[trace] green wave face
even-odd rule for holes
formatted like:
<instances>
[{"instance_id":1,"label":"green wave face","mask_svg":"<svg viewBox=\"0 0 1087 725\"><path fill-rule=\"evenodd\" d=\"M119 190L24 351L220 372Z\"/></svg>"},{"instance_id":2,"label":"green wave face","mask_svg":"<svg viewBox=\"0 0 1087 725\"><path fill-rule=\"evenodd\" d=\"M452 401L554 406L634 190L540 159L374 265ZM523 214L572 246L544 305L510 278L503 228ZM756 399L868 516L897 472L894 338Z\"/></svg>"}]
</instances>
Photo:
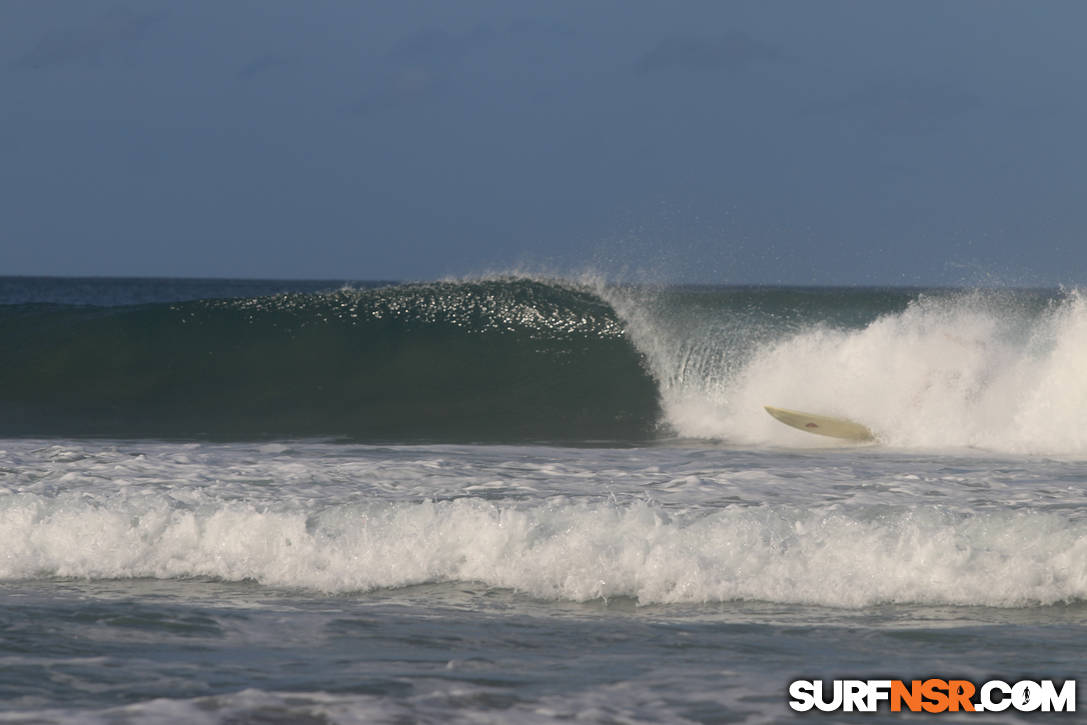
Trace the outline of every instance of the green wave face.
<instances>
[{"instance_id":1,"label":"green wave face","mask_svg":"<svg viewBox=\"0 0 1087 725\"><path fill-rule=\"evenodd\" d=\"M477 282L420 284L327 293L115 307L52 305L8 305L0 307L0 434L10 436L79 436L232 439L323 437L376 441L540 441L567 442L640 440L652 435L660 415L656 386L610 305L588 291L560 284L514 279Z\"/></svg>"}]
</instances>

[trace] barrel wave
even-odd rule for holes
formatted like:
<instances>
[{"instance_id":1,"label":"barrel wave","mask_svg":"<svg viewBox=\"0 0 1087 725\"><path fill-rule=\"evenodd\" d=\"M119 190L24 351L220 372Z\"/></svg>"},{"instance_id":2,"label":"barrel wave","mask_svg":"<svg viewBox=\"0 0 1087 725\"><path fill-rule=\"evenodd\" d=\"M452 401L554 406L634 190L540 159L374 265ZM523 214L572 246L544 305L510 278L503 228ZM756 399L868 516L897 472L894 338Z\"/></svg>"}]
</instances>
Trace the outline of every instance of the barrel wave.
<instances>
[{"instance_id":1,"label":"barrel wave","mask_svg":"<svg viewBox=\"0 0 1087 725\"><path fill-rule=\"evenodd\" d=\"M587 288L556 282L506 278L467 282L443 282L237 299L202 300L108 307L50 304L0 305L0 345L6 368L0 378L0 436L93 436L130 438L237 439L324 437L374 441L637 441L652 435L660 415L657 387L611 306Z\"/></svg>"}]
</instances>

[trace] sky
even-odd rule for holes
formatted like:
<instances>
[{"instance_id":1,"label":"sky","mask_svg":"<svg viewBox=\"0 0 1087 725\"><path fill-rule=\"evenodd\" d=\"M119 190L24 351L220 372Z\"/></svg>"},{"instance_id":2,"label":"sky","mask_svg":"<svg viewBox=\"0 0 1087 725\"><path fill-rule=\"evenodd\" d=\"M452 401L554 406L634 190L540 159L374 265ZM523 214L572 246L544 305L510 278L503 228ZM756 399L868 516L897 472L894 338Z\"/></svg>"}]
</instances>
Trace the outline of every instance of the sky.
<instances>
[{"instance_id":1,"label":"sky","mask_svg":"<svg viewBox=\"0 0 1087 725\"><path fill-rule=\"evenodd\" d=\"M341 0L1 0L0 5L0 275L145 276L420 280L515 272L598 275L646 280L733 284L900 285L1087 285L1087 2L764 0L743 1L583 0Z\"/></svg>"}]
</instances>

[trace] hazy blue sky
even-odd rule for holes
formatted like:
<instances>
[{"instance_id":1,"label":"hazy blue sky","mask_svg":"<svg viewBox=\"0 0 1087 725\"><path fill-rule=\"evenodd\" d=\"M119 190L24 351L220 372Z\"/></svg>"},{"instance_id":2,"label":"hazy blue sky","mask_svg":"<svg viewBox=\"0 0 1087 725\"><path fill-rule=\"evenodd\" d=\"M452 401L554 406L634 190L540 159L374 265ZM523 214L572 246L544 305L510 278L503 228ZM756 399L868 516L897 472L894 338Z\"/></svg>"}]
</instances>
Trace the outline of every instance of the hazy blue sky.
<instances>
[{"instance_id":1,"label":"hazy blue sky","mask_svg":"<svg viewBox=\"0 0 1087 725\"><path fill-rule=\"evenodd\" d=\"M629 0L514 1L144 0L1 0L0 5L0 274L215 276L422 279L518 269L581 270L706 282L853 284L1087 284L1087 2L911 1L692 2Z\"/></svg>"}]
</instances>

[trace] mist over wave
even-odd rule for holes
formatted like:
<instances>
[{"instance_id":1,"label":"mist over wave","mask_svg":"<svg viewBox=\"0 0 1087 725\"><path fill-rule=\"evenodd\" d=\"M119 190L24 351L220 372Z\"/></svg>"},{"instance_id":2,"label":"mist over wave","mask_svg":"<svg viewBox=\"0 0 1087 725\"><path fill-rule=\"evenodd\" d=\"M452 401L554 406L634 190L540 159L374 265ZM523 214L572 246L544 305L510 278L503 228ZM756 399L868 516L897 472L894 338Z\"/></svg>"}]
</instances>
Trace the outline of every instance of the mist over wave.
<instances>
[{"instance_id":1,"label":"mist over wave","mask_svg":"<svg viewBox=\"0 0 1087 725\"><path fill-rule=\"evenodd\" d=\"M738 445L833 446L841 443L788 429L764 414L764 404L850 418L869 426L883 446L934 449L974 447L995 451L1081 456L1087 452L1087 429L1079 423L1087 403L1087 302L1079 291L934 290L843 288L660 287L615 284L589 276L572 281L521 276L221 299L107 306L38 303L0 305L0 347L6 368L0 379L0 435L147 437L243 440L316 436L385 442L436 441L642 441L672 437L721 440Z\"/></svg>"},{"instance_id":2,"label":"mist over wave","mask_svg":"<svg viewBox=\"0 0 1087 725\"><path fill-rule=\"evenodd\" d=\"M628 324L632 341L645 355L659 385L665 422L681 437L722 439L741 443L827 446L834 441L785 428L764 413L764 404L851 418L869 426L884 445L908 448L981 448L1008 453L1087 454L1087 430L1082 423L1087 403L1087 301L1080 292L855 290L660 291L651 296L626 292L605 293Z\"/></svg>"}]
</instances>

